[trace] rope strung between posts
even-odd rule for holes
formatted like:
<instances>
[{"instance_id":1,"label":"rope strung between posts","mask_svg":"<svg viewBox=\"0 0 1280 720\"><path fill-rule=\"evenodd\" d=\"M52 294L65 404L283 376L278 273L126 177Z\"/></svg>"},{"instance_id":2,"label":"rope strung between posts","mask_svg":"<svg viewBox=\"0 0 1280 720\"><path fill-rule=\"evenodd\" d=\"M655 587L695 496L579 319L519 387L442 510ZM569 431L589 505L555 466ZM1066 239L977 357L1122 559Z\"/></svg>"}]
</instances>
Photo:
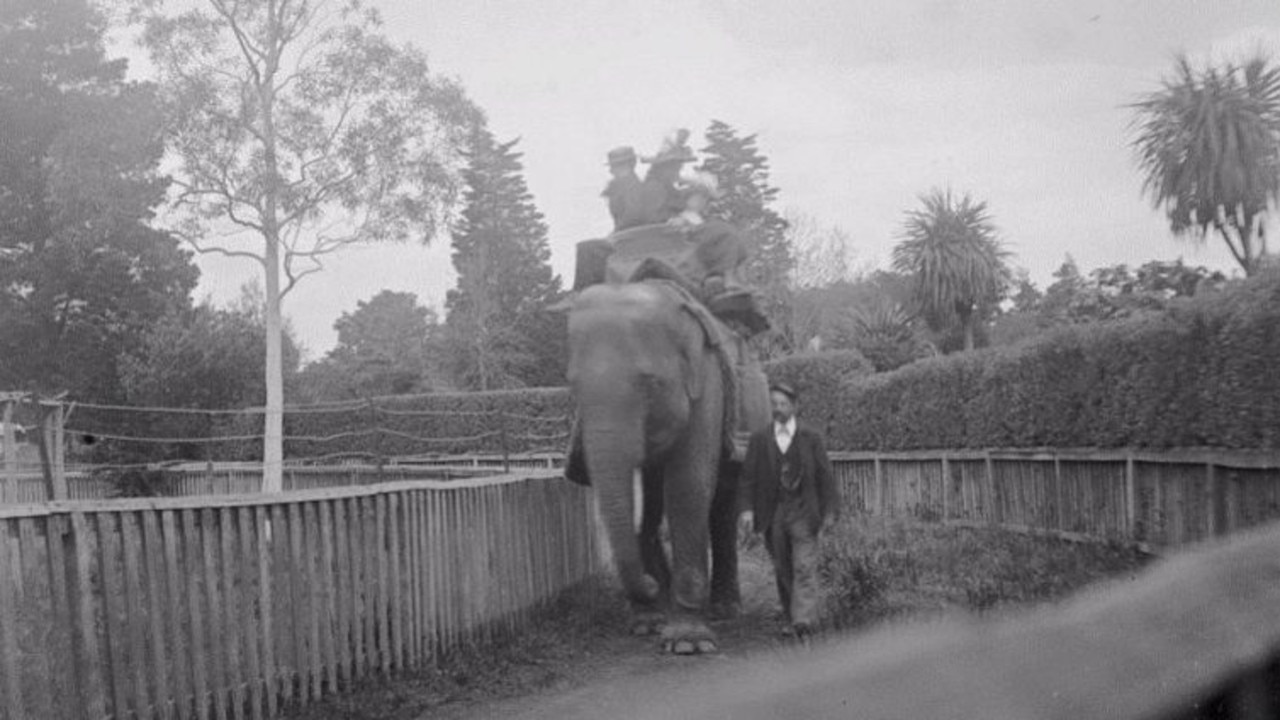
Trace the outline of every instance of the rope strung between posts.
<instances>
[{"instance_id":1,"label":"rope strung between posts","mask_svg":"<svg viewBox=\"0 0 1280 720\"><path fill-rule=\"evenodd\" d=\"M466 436L444 437L429 437L409 434L381 426L362 430L341 432L323 436L301 435L285 435L283 439L287 441L324 443L341 439L381 434L424 443L457 443L477 441L500 435L500 431L492 431ZM262 439L262 434L247 435L168 437L138 436L129 436L68 427L65 432L102 439L132 442L169 443L207 443L256 441Z\"/></svg>"}]
</instances>

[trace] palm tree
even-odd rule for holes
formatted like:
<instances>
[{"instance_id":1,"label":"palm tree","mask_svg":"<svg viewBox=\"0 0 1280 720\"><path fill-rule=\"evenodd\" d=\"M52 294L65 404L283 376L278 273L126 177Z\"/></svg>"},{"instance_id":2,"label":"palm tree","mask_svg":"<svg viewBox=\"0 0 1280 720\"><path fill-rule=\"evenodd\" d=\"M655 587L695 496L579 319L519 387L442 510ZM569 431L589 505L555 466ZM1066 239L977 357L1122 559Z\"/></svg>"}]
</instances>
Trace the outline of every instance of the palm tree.
<instances>
[{"instance_id":1,"label":"palm tree","mask_svg":"<svg viewBox=\"0 0 1280 720\"><path fill-rule=\"evenodd\" d=\"M851 316L854 333L854 346L873 366L876 372L891 371L919 359L937 354L936 348L919 336L915 327L915 318L904 308L893 300L881 299L852 311Z\"/></svg>"},{"instance_id":2,"label":"palm tree","mask_svg":"<svg viewBox=\"0 0 1280 720\"><path fill-rule=\"evenodd\" d=\"M1010 255L995 237L996 232L984 202L975 202L967 193L957 201L950 190L935 189L920 197L924 208L907 211L900 243L893 249L892 262L894 270L910 275L913 280L912 295L922 315L935 331L958 323L963 330L965 351L973 349L975 324L983 313L991 311L1010 280L1011 273L1005 261Z\"/></svg>"},{"instance_id":3,"label":"palm tree","mask_svg":"<svg viewBox=\"0 0 1280 720\"><path fill-rule=\"evenodd\" d=\"M1267 252L1262 222L1269 200L1280 198L1280 68L1269 66L1266 57L1257 54L1239 65L1231 63L1195 69L1185 55L1179 55L1172 75L1163 79L1161 88L1144 96L1131 106L1135 111L1134 125L1139 133L1133 143L1139 167L1145 175L1144 188L1156 208L1164 208L1174 234L1203 242L1210 230L1217 231L1247 275L1254 273L1259 258Z\"/></svg>"}]
</instances>

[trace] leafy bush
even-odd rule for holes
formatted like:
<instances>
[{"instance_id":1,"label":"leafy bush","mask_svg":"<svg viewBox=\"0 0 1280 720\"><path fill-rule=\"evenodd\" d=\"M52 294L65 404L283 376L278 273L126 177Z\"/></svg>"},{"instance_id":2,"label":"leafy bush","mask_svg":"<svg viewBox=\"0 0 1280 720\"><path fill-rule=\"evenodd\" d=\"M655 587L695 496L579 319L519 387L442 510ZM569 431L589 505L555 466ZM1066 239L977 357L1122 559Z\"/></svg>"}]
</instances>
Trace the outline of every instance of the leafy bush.
<instances>
[{"instance_id":1,"label":"leafy bush","mask_svg":"<svg viewBox=\"0 0 1280 720\"><path fill-rule=\"evenodd\" d=\"M840 523L822 539L818 571L825 594L827 616L836 627L860 627L892 616L919 617L959 610L980 613L1003 607L1056 600L1088 584L1133 573L1153 559L1137 550L1117 545L1075 543L1052 538L1018 534L994 528L965 528L900 519L860 516Z\"/></svg>"}]
</instances>

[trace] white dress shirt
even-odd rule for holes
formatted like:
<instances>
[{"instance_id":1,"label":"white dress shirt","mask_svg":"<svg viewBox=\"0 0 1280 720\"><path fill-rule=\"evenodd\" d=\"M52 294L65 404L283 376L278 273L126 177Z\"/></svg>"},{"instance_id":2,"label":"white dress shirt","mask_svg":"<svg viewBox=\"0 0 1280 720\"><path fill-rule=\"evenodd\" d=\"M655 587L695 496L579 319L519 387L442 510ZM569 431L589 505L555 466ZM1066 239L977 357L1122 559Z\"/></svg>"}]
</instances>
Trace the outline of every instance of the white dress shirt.
<instances>
[{"instance_id":1,"label":"white dress shirt","mask_svg":"<svg viewBox=\"0 0 1280 720\"><path fill-rule=\"evenodd\" d=\"M785 454L789 448L795 433L796 427L796 420L793 415L786 423L780 424L775 422L774 427L775 439L778 447L781 453Z\"/></svg>"}]
</instances>

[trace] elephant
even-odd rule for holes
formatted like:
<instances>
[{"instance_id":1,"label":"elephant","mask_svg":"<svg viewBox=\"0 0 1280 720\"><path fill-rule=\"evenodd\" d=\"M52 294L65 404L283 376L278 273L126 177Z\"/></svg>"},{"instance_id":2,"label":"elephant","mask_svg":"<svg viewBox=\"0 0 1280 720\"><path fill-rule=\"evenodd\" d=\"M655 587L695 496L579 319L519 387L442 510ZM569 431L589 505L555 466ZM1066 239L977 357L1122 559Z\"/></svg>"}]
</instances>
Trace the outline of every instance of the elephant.
<instances>
[{"instance_id":1,"label":"elephant","mask_svg":"<svg viewBox=\"0 0 1280 720\"><path fill-rule=\"evenodd\" d=\"M708 610L724 615L734 615L740 603L737 573L737 477L740 463L732 460L733 419L741 417L738 427L755 428L769 421L765 376L744 343L674 283L662 281L592 284L578 295L569 313L569 379L581 432L582 455L613 552L616 569L641 634L660 630L666 649L680 654L716 651L714 637L704 617ZM641 471L643 512L639 533L635 531L634 471ZM669 565L659 531L665 514L673 556ZM707 570L708 544L711 550L710 585Z\"/></svg>"}]
</instances>

